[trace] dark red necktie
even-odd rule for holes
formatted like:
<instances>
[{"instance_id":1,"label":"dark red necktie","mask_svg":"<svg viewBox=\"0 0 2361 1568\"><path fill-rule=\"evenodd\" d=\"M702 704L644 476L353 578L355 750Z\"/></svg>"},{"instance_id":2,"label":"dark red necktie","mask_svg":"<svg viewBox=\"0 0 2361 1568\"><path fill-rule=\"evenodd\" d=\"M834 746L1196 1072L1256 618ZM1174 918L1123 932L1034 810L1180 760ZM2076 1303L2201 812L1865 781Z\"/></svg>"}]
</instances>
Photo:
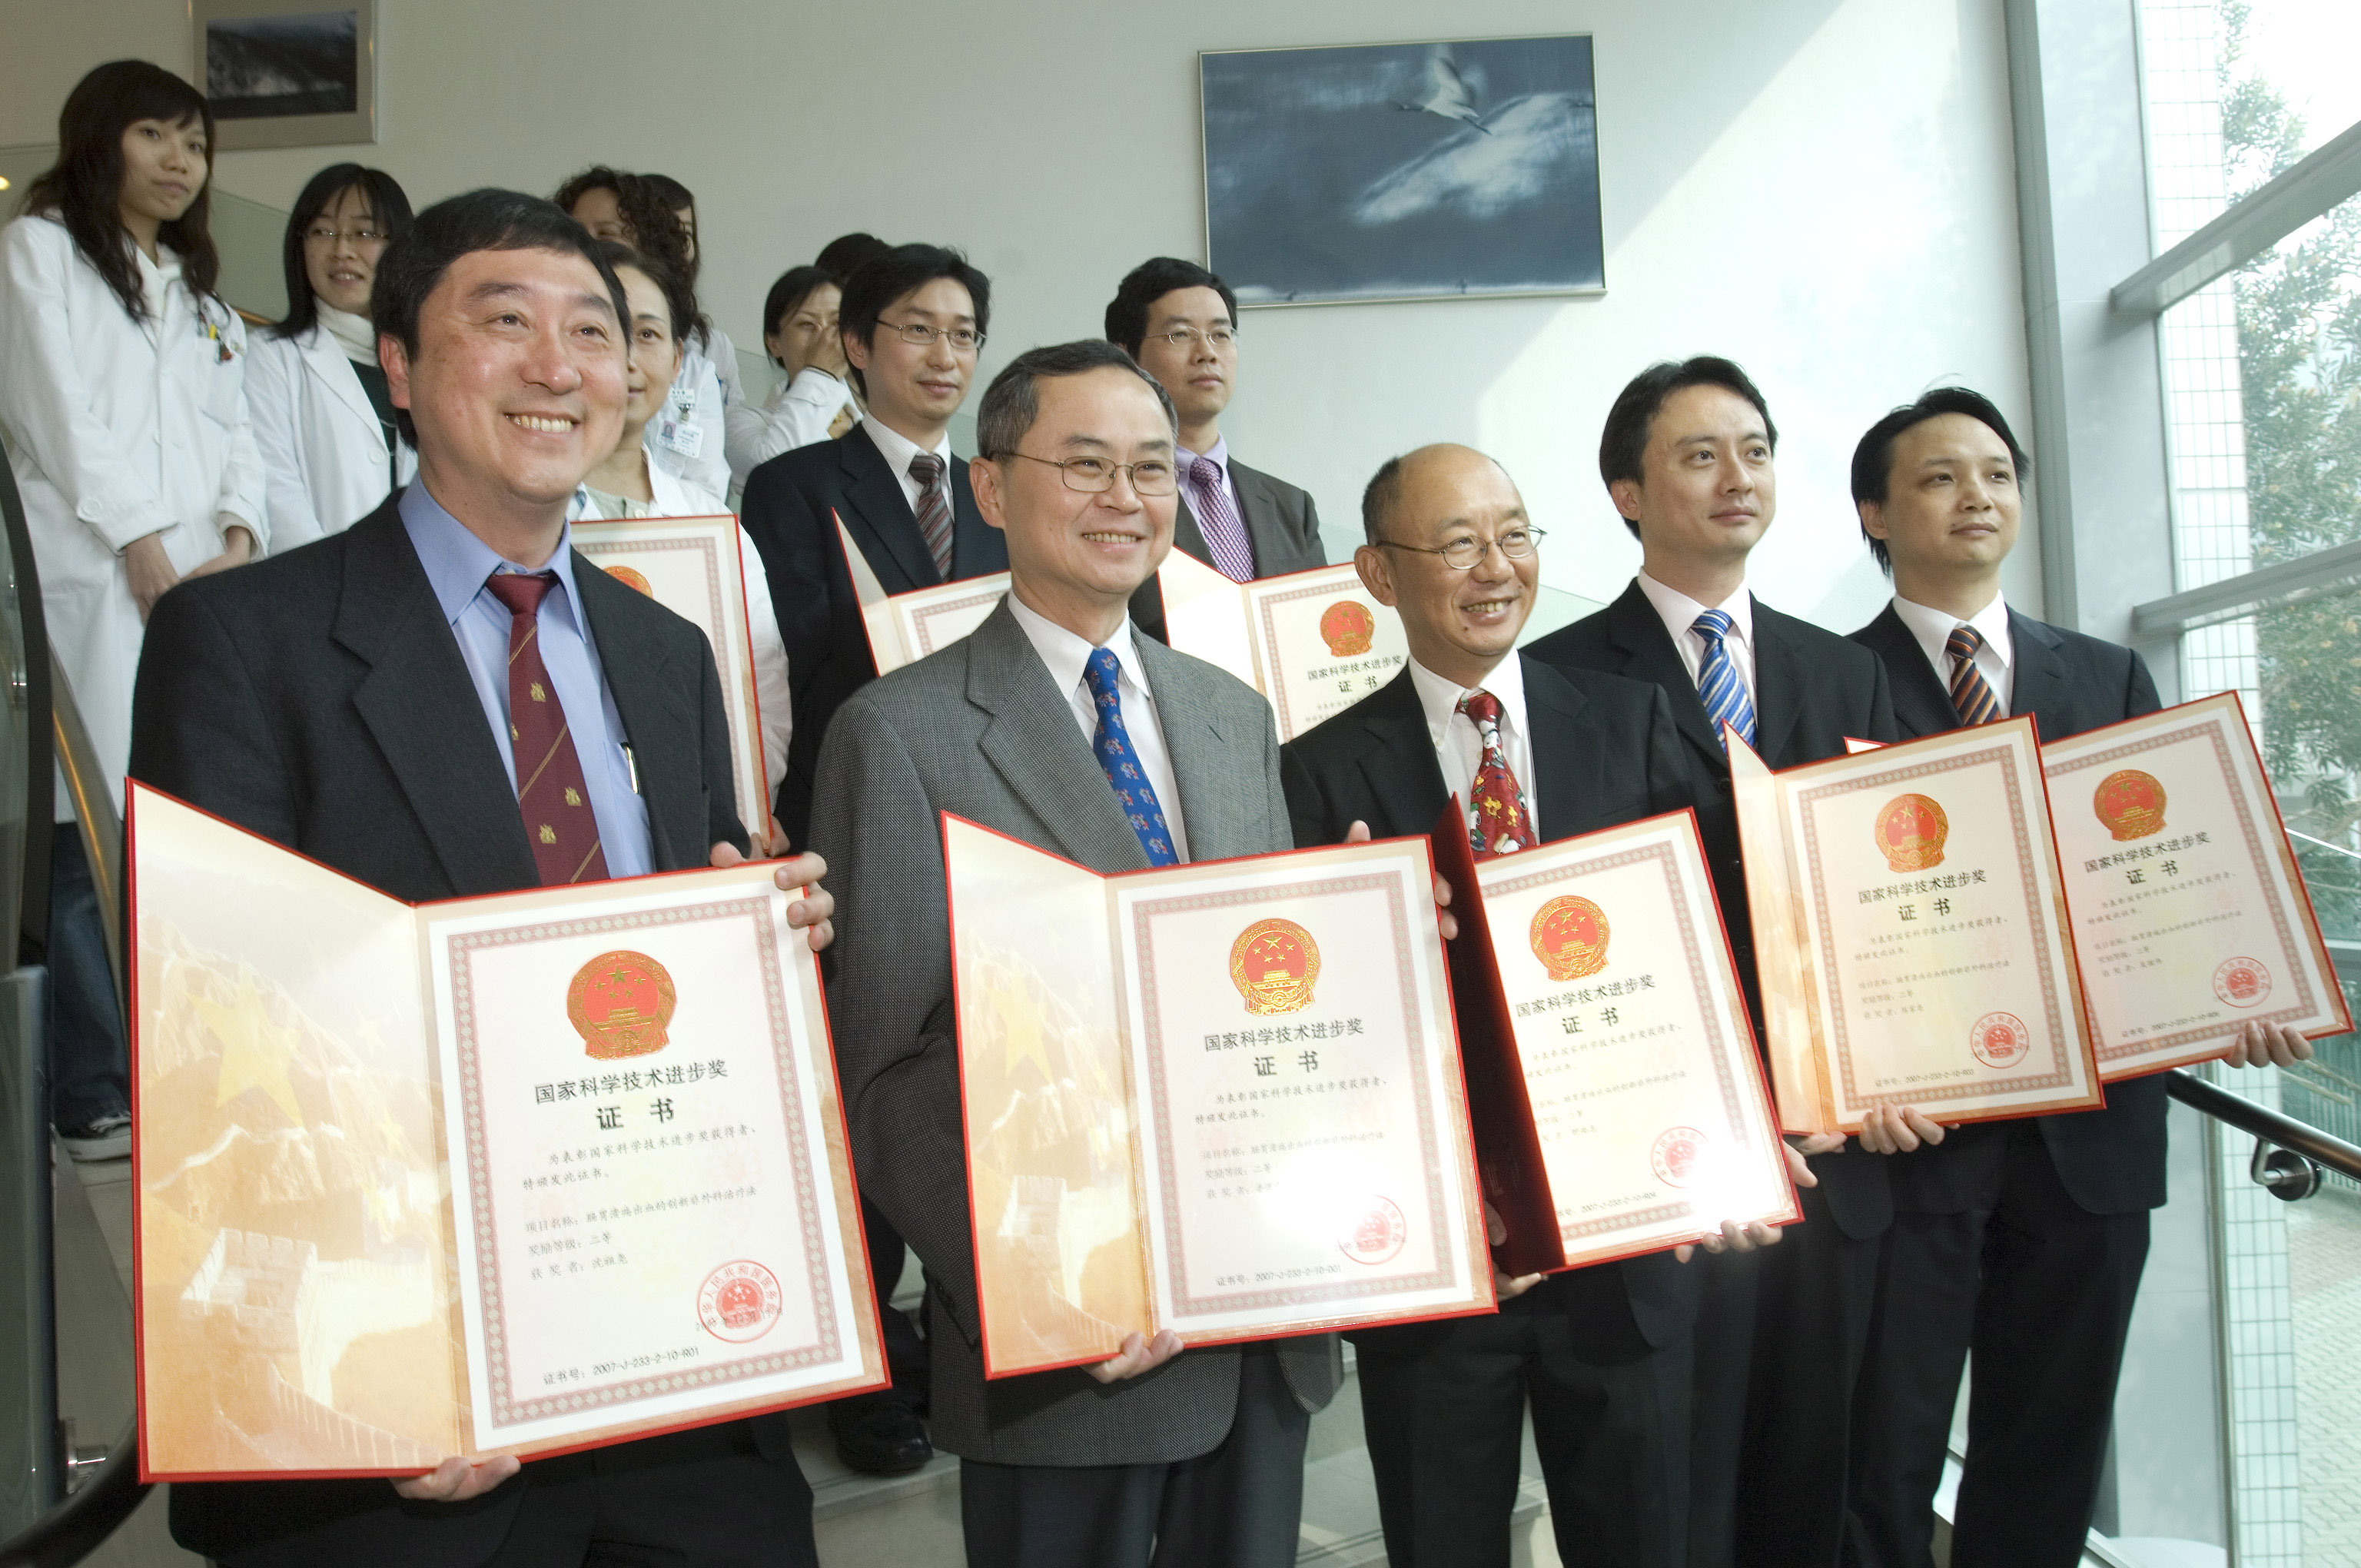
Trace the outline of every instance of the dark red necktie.
<instances>
[{"instance_id":1,"label":"dark red necktie","mask_svg":"<svg viewBox=\"0 0 2361 1568\"><path fill-rule=\"evenodd\" d=\"M1538 841L1521 791L1508 762L1499 729L1500 705L1494 695L1479 690L1463 695L1457 707L1476 725L1483 748L1472 790L1470 834L1471 848L1477 861L1535 847Z\"/></svg>"},{"instance_id":2,"label":"dark red necktie","mask_svg":"<svg viewBox=\"0 0 2361 1568\"><path fill-rule=\"evenodd\" d=\"M543 886L606 880L609 873L580 762L561 703L541 655L537 636L537 612L543 598L556 581L555 574L495 573L487 585L511 611L508 664L511 738L520 809Z\"/></svg>"}]
</instances>

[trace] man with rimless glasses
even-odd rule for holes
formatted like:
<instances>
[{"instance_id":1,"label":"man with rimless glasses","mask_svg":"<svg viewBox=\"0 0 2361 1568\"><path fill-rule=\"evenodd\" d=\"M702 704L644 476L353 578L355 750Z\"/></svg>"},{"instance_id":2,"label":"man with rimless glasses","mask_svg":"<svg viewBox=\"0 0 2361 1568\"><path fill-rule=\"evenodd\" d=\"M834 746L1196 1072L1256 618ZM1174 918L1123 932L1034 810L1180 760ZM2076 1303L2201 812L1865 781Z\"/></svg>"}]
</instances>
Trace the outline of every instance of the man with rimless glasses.
<instances>
[{"instance_id":1,"label":"man with rimless glasses","mask_svg":"<svg viewBox=\"0 0 2361 1568\"><path fill-rule=\"evenodd\" d=\"M839 519L889 595L1003 571L1010 565L1003 536L976 510L966 461L952 455L946 430L970 389L989 317L989 280L954 249L911 243L893 248L860 269L843 288L839 323L851 379L867 402L867 415L841 437L789 451L753 468L742 494L741 521L761 554L786 654L794 709L785 780L774 782L776 817L793 845L803 846L810 830L813 782L823 737L839 706L876 674L837 528ZM884 1475L917 1468L931 1456L929 1442L912 1409L924 1398L926 1352L908 1319L887 1306L905 1258L902 1239L865 1201L864 1223L895 1389L837 1402L829 1410L840 1457L854 1468Z\"/></svg>"}]
</instances>

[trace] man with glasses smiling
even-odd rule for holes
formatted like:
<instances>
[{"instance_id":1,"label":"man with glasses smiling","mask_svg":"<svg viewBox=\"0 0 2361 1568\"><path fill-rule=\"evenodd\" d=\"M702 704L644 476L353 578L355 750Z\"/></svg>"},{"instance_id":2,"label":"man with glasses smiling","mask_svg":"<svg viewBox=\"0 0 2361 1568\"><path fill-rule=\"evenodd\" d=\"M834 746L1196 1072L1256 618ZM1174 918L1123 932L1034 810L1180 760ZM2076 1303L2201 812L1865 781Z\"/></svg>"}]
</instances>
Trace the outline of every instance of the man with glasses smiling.
<instances>
[{"instance_id":1,"label":"man with glasses smiling","mask_svg":"<svg viewBox=\"0 0 2361 1568\"><path fill-rule=\"evenodd\" d=\"M741 521L763 558L787 661L794 708L785 780L774 782L776 817L790 843L801 847L810 828L813 780L825 732L839 706L877 674L836 526L840 519L886 593L900 593L1007 569L1005 539L976 510L967 462L951 455L947 431L969 388L989 320L990 280L954 249L911 243L893 248L861 268L843 288L838 322L851 378L869 411L845 436L789 451L753 468L741 498ZM912 1409L925 1397L926 1349L907 1318L889 1306L905 1258L903 1239L865 1200L862 1212L895 1389L836 1402L829 1413L840 1457L855 1469L896 1474L927 1463L932 1448Z\"/></svg>"}]
</instances>

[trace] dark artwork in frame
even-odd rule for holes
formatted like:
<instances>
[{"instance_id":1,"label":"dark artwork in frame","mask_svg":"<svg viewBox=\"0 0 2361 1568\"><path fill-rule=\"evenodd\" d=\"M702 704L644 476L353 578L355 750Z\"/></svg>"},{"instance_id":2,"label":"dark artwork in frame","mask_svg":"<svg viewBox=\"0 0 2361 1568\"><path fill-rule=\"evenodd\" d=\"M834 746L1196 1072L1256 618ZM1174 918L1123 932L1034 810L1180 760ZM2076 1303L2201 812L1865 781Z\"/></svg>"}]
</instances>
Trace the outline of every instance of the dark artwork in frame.
<instances>
[{"instance_id":1,"label":"dark artwork in frame","mask_svg":"<svg viewBox=\"0 0 2361 1568\"><path fill-rule=\"evenodd\" d=\"M1604 289L1592 42L1587 34L1477 40L1212 52L1201 55L1209 262L1248 306L1594 291Z\"/></svg>"},{"instance_id":2,"label":"dark artwork in frame","mask_svg":"<svg viewBox=\"0 0 2361 1568\"><path fill-rule=\"evenodd\" d=\"M360 57L358 15L355 9L333 9L258 16L211 18L204 23L205 90L217 121L355 113L359 107Z\"/></svg>"}]
</instances>

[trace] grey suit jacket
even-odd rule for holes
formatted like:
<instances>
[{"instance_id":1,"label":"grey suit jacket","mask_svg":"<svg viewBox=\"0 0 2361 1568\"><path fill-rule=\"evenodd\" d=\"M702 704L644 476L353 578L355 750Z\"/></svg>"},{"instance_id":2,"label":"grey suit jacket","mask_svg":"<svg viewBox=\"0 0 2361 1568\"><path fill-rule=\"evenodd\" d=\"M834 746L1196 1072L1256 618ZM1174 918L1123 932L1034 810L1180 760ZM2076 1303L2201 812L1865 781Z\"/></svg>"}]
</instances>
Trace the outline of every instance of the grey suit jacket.
<instances>
[{"instance_id":1,"label":"grey suit jacket","mask_svg":"<svg viewBox=\"0 0 2361 1568\"><path fill-rule=\"evenodd\" d=\"M1147 859L1069 705L1005 604L968 639L857 690L836 713L819 756L811 845L828 859L839 936L829 953L829 1016L862 1189L916 1247L931 1276L931 1425L936 1443L965 1457L1005 1464L1077 1466L1178 1462L1211 1451L1230 1429L1241 1370L1238 1346L1194 1348L1146 1376L1107 1386L1075 1369L984 1381L964 1156L939 813L950 811L1104 872L1146 868ZM1292 848L1272 713L1258 694L1216 668L1143 638L1137 641L1173 769L1191 859L1208 861ZM1307 1409L1323 1407L1342 1378L1337 1336L1322 1334L1277 1342L1289 1387Z\"/></svg>"},{"instance_id":2,"label":"grey suit jacket","mask_svg":"<svg viewBox=\"0 0 2361 1568\"><path fill-rule=\"evenodd\" d=\"M1230 458L1227 468L1254 554L1255 575L1258 579L1328 565L1312 499L1304 490ZM1185 484L1176 516L1174 545L1209 565L1213 564L1209 547L1190 508Z\"/></svg>"}]
</instances>

